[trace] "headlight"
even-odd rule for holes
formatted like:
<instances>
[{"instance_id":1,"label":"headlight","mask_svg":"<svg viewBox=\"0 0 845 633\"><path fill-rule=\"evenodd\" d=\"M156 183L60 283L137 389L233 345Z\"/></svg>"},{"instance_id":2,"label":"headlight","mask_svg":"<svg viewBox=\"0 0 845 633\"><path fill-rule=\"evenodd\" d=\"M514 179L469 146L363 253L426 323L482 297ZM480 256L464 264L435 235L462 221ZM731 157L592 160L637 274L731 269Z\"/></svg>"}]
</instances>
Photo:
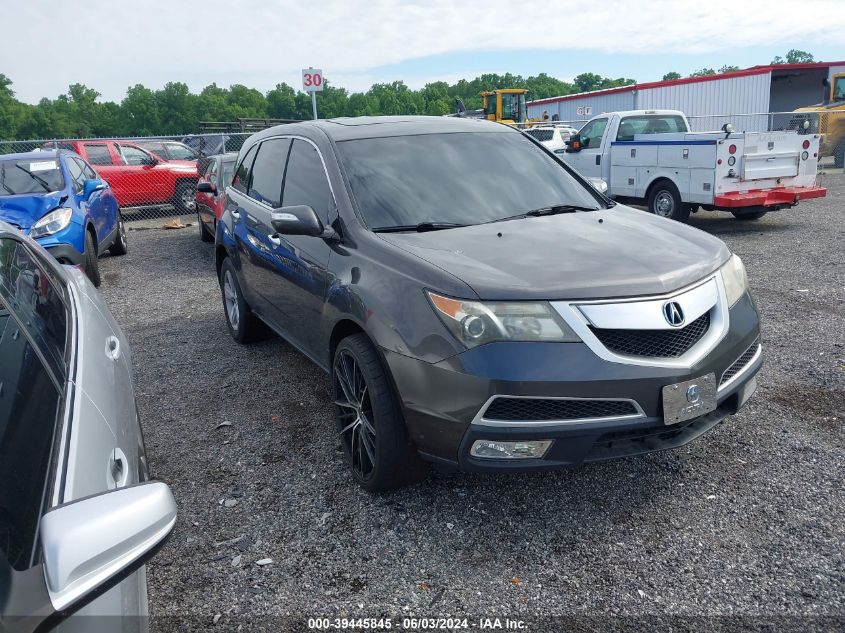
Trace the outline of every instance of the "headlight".
<instances>
[{"instance_id":1,"label":"headlight","mask_svg":"<svg viewBox=\"0 0 845 633\"><path fill-rule=\"evenodd\" d=\"M429 297L438 315L452 333L469 348L495 341L526 341L577 342L581 340L552 308L548 302L477 302L450 298L428 292Z\"/></svg>"},{"instance_id":2,"label":"headlight","mask_svg":"<svg viewBox=\"0 0 845 633\"><path fill-rule=\"evenodd\" d=\"M729 306L731 306L739 300L747 288L747 278L744 266L740 258L736 255L732 255L730 259L724 264L720 270L725 288Z\"/></svg>"},{"instance_id":3,"label":"headlight","mask_svg":"<svg viewBox=\"0 0 845 633\"><path fill-rule=\"evenodd\" d=\"M59 208L47 214L37 221L31 228L29 233L30 237L35 238L47 236L63 229L67 227L71 221L72 217L72 210L68 208Z\"/></svg>"}]
</instances>

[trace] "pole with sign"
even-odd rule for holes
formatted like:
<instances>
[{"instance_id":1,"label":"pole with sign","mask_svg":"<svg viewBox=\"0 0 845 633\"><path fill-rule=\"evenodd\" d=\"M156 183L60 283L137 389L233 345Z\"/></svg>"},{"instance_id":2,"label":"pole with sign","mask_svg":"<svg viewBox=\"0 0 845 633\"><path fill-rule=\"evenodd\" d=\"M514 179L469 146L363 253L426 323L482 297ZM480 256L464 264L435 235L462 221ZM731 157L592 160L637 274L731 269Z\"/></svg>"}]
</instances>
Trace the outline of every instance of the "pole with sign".
<instances>
[{"instance_id":1,"label":"pole with sign","mask_svg":"<svg viewBox=\"0 0 845 633\"><path fill-rule=\"evenodd\" d=\"M317 117L316 94L317 91L322 91L324 82L322 70L309 67L310 68L302 70L302 80L303 90L308 93L311 93L313 117L316 121Z\"/></svg>"}]
</instances>

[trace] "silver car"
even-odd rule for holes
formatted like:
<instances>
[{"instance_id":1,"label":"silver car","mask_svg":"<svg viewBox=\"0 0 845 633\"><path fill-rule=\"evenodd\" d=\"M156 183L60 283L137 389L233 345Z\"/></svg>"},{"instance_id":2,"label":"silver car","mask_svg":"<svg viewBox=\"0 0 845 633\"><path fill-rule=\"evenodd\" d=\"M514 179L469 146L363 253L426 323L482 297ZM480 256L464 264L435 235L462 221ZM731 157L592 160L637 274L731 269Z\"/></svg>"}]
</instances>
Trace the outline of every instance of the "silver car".
<instances>
[{"instance_id":1,"label":"silver car","mask_svg":"<svg viewBox=\"0 0 845 633\"><path fill-rule=\"evenodd\" d=\"M31 630L58 625L61 631L146 630L146 617L88 617L84 616L145 616L148 610L144 562L163 542L176 522L176 506L170 490L164 483L149 481L143 442L134 399L130 351L126 339L93 286L80 270L59 265L42 247L7 224L0 222L0 630Z\"/></svg>"}]
</instances>

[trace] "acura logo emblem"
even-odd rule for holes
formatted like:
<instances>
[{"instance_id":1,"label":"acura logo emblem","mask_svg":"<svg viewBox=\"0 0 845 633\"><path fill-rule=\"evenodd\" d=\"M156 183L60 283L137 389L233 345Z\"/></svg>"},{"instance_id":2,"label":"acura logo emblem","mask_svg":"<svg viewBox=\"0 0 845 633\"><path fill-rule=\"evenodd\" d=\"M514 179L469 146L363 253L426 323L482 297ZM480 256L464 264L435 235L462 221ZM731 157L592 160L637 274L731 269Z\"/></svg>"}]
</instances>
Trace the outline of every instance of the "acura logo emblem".
<instances>
[{"instance_id":1,"label":"acura logo emblem","mask_svg":"<svg viewBox=\"0 0 845 633\"><path fill-rule=\"evenodd\" d=\"M684 315L681 307L678 302L671 301L663 305L663 314L666 322L675 327L680 327L684 322Z\"/></svg>"},{"instance_id":2,"label":"acura logo emblem","mask_svg":"<svg viewBox=\"0 0 845 633\"><path fill-rule=\"evenodd\" d=\"M700 393L701 391L699 385L691 385L687 390L686 394L686 398L689 403L694 404L698 402L700 398Z\"/></svg>"}]
</instances>

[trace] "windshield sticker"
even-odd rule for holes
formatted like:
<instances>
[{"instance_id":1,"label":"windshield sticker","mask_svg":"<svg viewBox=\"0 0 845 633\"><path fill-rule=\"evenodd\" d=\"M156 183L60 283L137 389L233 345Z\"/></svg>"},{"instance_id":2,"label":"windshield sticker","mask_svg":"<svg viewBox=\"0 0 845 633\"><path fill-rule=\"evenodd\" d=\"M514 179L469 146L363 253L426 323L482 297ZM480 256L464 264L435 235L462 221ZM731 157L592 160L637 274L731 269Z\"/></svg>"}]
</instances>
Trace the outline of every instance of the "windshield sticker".
<instances>
[{"instance_id":1,"label":"windshield sticker","mask_svg":"<svg viewBox=\"0 0 845 633\"><path fill-rule=\"evenodd\" d=\"M55 161L42 161L38 162L33 162L29 164L29 171L33 172L42 171L48 171L57 169L57 165Z\"/></svg>"}]
</instances>

